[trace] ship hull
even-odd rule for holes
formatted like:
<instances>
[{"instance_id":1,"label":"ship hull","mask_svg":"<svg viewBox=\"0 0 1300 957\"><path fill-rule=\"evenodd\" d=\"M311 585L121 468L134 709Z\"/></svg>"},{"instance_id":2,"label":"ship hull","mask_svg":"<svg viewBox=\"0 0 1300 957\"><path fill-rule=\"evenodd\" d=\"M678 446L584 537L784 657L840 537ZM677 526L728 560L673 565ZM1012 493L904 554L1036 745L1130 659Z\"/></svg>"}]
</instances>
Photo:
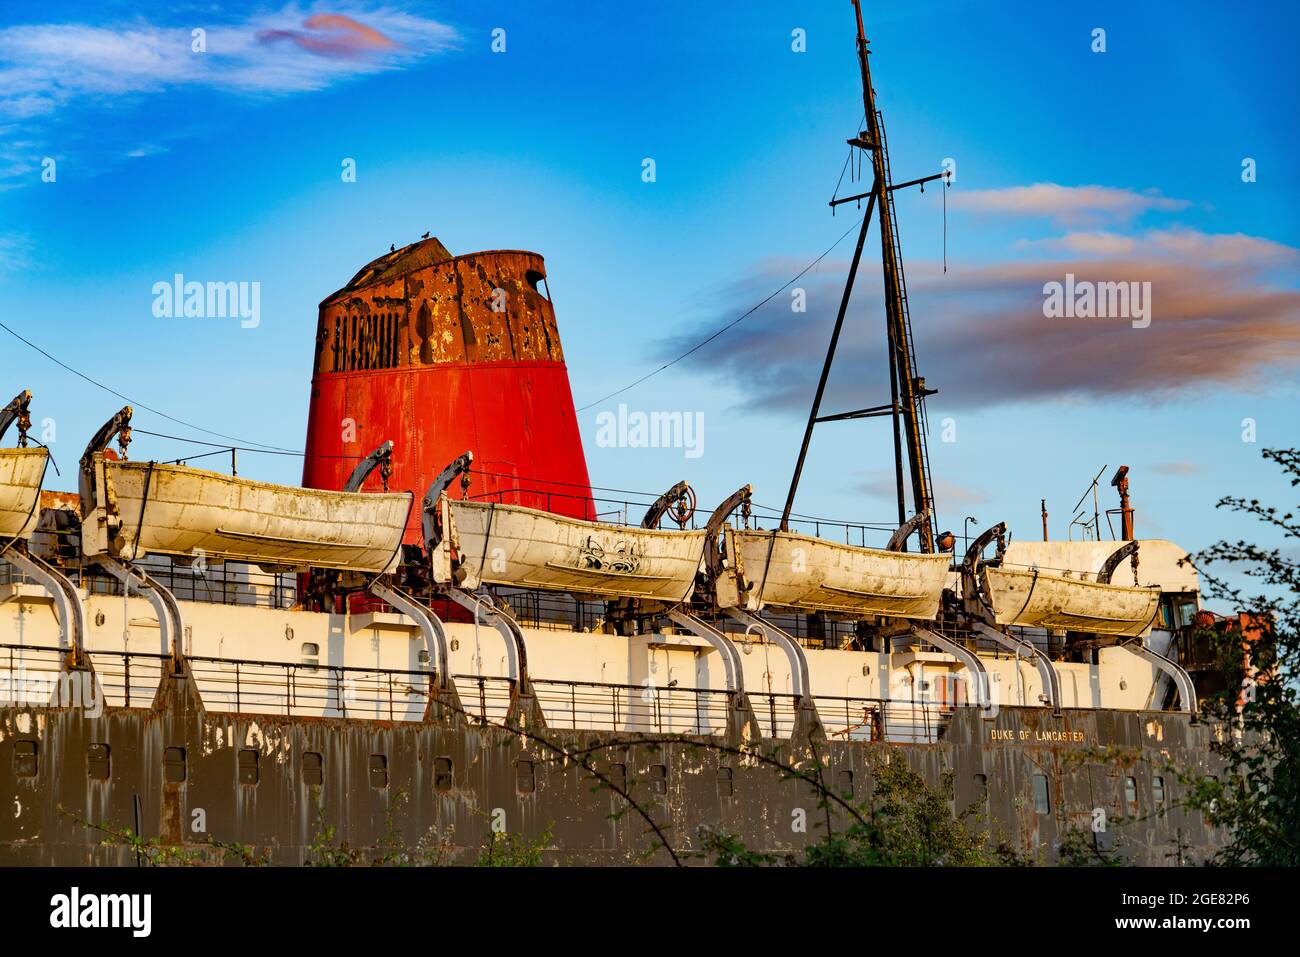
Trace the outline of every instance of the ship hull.
<instances>
[{"instance_id":1,"label":"ship hull","mask_svg":"<svg viewBox=\"0 0 1300 957\"><path fill-rule=\"evenodd\" d=\"M494 820L525 841L545 840L547 863L599 864L672 863L667 850L655 850L646 823L584 769L507 729L442 720L403 724L206 712L182 679L163 689L153 708L110 708L96 718L72 709L0 708L0 792L12 797L0 819L0 866L134 865L134 853L126 843L105 844L102 828L133 829L138 818L141 835L184 848L198 859L221 864L223 854L206 842L238 843L278 864L299 865L316 859L325 829L334 828L333 844L362 848L359 863L377 859L396 842L410 849L433 832L446 839L445 863L473 863L489 839ZM1178 786L1168 764L1207 771L1208 730L1177 714L1069 711L1056 719L1041 709L1006 708L991 722L972 709L958 709L941 742L927 746L829 740L817 748L830 784L857 803L869 802L875 766L901 757L959 811L972 807L984 814L992 838L1037 863L1055 863L1061 840L1078 835L1130 864L1163 866L1204 861L1222 837L1198 815L1177 808ZM824 817L812 789L775 769L689 738L665 743L662 736L557 730L544 733L556 747L590 750L593 767L618 776L688 864L704 826L737 835L750 850L783 853L806 847L823 833L811 823ZM1120 770L1088 760L1085 749L1102 740L1131 750L1135 759ZM808 758L808 747L781 741L754 742L783 763ZM1115 823L1099 836L1090 829L1098 807ZM15 754L34 746L34 763ZM837 829L849 823L834 810Z\"/></svg>"}]
</instances>

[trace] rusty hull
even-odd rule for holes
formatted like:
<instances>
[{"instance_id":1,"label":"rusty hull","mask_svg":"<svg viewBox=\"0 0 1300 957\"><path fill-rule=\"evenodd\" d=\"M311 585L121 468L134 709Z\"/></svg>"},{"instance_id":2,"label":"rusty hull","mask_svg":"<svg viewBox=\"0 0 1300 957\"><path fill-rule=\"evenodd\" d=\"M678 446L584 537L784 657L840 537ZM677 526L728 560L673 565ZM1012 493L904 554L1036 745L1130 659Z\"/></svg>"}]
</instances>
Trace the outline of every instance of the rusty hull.
<instances>
[{"instance_id":1,"label":"rusty hull","mask_svg":"<svg viewBox=\"0 0 1300 957\"><path fill-rule=\"evenodd\" d=\"M549 863L604 864L669 863L640 817L618 813L623 801L574 764L499 727L482 727L446 717L412 724L206 713L186 677L166 678L152 709L109 709L97 718L72 709L4 708L0 714L0 865L127 865L135 862L126 845L109 846L76 819L118 828L133 828L135 797L140 796L142 834L201 850L208 837L269 851L273 863L297 865L311 859L313 838L324 825L337 828L333 842L368 848L386 838L390 818L408 847L435 831L451 842L457 863L476 860L496 813L509 831L534 840L550 829ZM1052 863L1066 829L1087 829L1094 807L1104 807L1111 822L1105 843L1131 864L1162 865L1203 861L1220 837L1201 817L1175 808L1179 786L1165 762L1205 769L1209 731L1180 714L1071 711L1056 719L1043 709L1005 708L990 722L971 709L958 709L943 742L927 746L835 741L820 745L827 781L859 802L869 799L872 769L884 760L904 759L936 787L951 783L951 804L958 811L985 800L977 774L987 778L986 816L993 837L1040 863ZM784 853L820 838L823 816L811 788L768 767L683 740L663 744L638 735L618 735L619 746L598 751L601 771L625 779L683 856L698 848L703 825L737 834L751 849ZM585 746L615 740L609 732L558 731L547 734L556 743ZM1035 811L1033 775L1050 781L1051 812ZM765 741L788 761L807 762L808 747ZM1166 813L1153 813L1152 776L1165 777ZM1123 806L1127 776L1135 778L1140 806L1135 814ZM1110 749L1114 762L1089 755L1093 745ZM794 821L806 816L807 832L794 831ZM321 784L311 782L318 759Z\"/></svg>"}]
</instances>

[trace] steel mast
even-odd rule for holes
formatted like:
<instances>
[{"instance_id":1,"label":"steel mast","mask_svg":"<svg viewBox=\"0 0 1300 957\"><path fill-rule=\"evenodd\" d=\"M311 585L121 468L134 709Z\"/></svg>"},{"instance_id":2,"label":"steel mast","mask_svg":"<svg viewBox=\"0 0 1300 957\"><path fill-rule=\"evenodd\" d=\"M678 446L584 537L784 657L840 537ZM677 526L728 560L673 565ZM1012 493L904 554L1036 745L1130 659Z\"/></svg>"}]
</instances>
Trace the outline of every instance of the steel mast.
<instances>
[{"instance_id":1,"label":"steel mast","mask_svg":"<svg viewBox=\"0 0 1300 957\"><path fill-rule=\"evenodd\" d=\"M781 528L786 529L814 427L818 422L847 420L889 414L893 421L899 525L907 519L902 443L905 436L912 499L917 513L927 513L918 530L923 552L935 551L935 522L933 492L927 446L927 429L924 406L925 397L934 393L916 373L916 358L892 191L931 181L947 174L938 174L893 185L885 133L870 77L868 41L865 36L860 0L852 0L856 16L858 52L867 129L848 142L872 154L873 182L870 192L831 201L832 205L868 198L868 207L803 440L782 517ZM819 416L822 398L856 275L860 254L873 207L878 217L880 229L891 389L891 404L834 415Z\"/></svg>"}]
</instances>

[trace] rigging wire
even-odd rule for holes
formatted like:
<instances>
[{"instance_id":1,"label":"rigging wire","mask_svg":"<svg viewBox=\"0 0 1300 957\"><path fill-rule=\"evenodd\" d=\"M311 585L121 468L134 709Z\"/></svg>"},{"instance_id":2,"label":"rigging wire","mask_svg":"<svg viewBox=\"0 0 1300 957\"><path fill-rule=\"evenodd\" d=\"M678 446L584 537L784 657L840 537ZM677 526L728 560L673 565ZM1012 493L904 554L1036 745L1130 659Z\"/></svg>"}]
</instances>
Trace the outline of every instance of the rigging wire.
<instances>
[{"instance_id":1,"label":"rigging wire","mask_svg":"<svg viewBox=\"0 0 1300 957\"><path fill-rule=\"evenodd\" d=\"M256 453L293 456L305 458L323 458L357 460L365 456L339 455L282 450L275 451L237 446L224 446L219 444L191 438L169 435L136 428L133 433L212 447L214 451L171 460L166 464L177 464L186 461L233 450ZM659 493L621 488L607 487L508 473L503 473L482 469L474 469L472 473L482 476L547 485L646 497L646 502L629 504L650 504L657 499ZM892 531L894 526L890 524L843 520L792 512L791 516L802 521L834 525L842 525ZM778 517L781 511L775 507L753 502L752 508L772 513L768 517ZM520 488L516 487L513 491L545 495L546 490Z\"/></svg>"},{"instance_id":2,"label":"rigging wire","mask_svg":"<svg viewBox=\"0 0 1300 957\"><path fill-rule=\"evenodd\" d=\"M857 227L856 222L826 250L786 283L736 319L677 357L628 385L576 410L582 412L632 389L688 357L737 325L782 292L817 265L839 245ZM861 173L860 166L853 166L855 149L850 147L831 198L836 197L846 171L852 170L852 182L857 182ZM858 125L859 129L866 123L866 115L864 111ZM832 205L832 216L836 208Z\"/></svg>"},{"instance_id":3,"label":"rigging wire","mask_svg":"<svg viewBox=\"0 0 1300 957\"><path fill-rule=\"evenodd\" d=\"M175 417L127 396L98 381L63 362L39 346L24 337L0 320L0 328L52 362L98 388L111 394L133 406L140 408L183 426L207 434L238 442L246 442L262 451L273 450L284 452L289 451L279 447L240 438L211 430Z\"/></svg>"},{"instance_id":4,"label":"rigging wire","mask_svg":"<svg viewBox=\"0 0 1300 957\"><path fill-rule=\"evenodd\" d=\"M737 318L714 332L706 338L673 359L667 362L633 382L595 401L578 408L577 412L586 411L632 389L688 357L739 324L773 299L810 271L824 259L851 233L859 227L859 223L855 222L829 247L780 287Z\"/></svg>"}]
</instances>

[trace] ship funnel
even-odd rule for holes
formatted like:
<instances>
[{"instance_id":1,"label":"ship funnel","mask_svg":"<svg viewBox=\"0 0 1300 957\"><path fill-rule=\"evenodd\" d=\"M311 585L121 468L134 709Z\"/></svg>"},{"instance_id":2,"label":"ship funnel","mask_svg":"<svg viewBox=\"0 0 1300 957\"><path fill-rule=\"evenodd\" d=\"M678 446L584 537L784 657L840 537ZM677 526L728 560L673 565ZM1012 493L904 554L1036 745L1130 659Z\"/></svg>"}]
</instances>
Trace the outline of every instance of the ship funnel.
<instances>
[{"instance_id":1,"label":"ship funnel","mask_svg":"<svg viewBox=\"0 0 1300 957\"><path fill-rule=\"evenodd\" d=\"M320 303L303 478L306 487L340 490L366 455L386 440L394 441L389 487L421 494L448 463L469 449L474 453L472 485L464 494L477 500L526 506L584 519L595 518L585 457L542 256L526 251L486 251L454 257L438 239L431 238L392 251L365 265L347 285ZM412 516L405 541L421 542L418 514Z\"/></svg>"}]
</instances>

